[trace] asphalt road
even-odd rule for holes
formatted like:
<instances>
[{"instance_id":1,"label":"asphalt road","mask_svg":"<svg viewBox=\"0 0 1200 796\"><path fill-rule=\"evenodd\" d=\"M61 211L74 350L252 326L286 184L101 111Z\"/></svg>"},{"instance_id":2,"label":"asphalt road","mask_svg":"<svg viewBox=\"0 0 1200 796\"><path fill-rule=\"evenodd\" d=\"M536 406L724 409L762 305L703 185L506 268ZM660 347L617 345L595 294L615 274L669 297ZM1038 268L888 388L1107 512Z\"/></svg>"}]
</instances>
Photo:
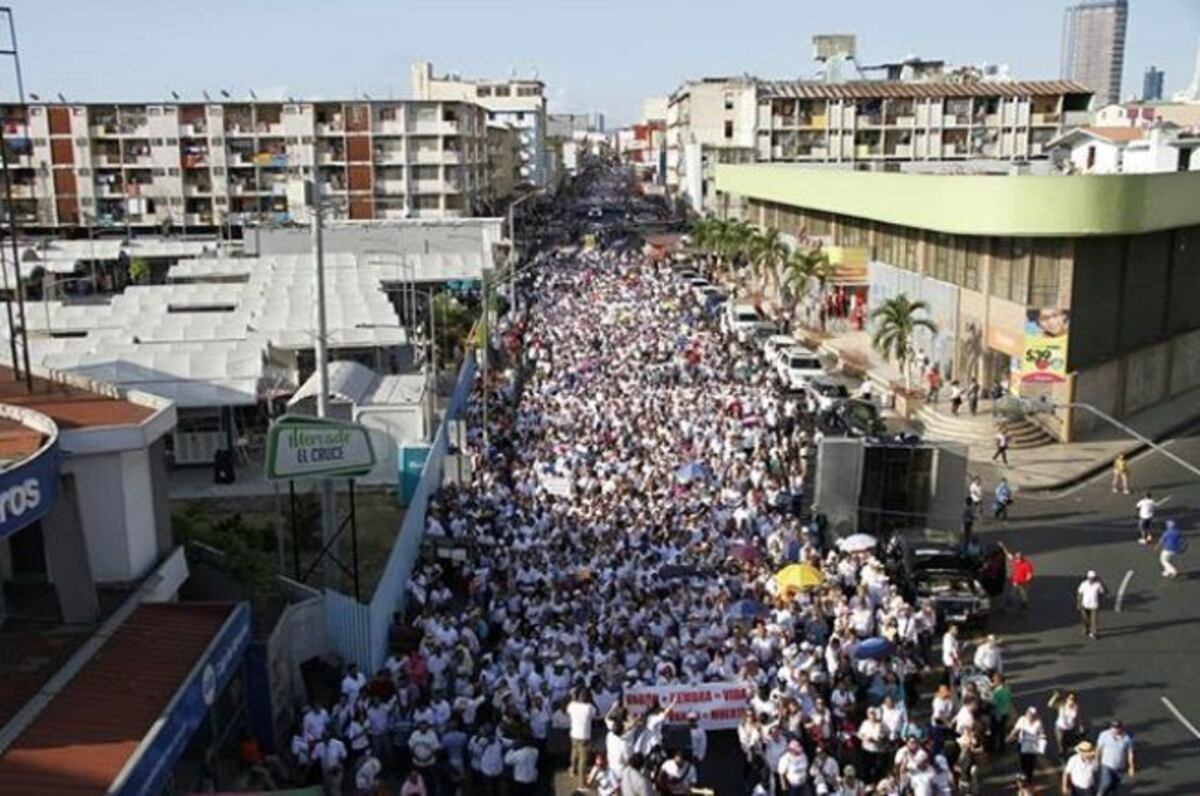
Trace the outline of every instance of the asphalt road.
<instances>
[{"instance_id":1,"label":"asphalt road","mask_svg":"<svg viewBox=\"0 0 1200 796\"><path fill-rule=\"evenodd\" d=\"M1018 495L1009 522L985 525L983 533L1031 556L1036 571L1030 612L1023 614L1002 614L992 619L989 629L1002 636L1018 710L1035 703L1048 725L1054 715L1044 705L1054 689L1077 690L1092 739L1113 718L1121 718L1133 735L1141 772L1126 793L1200 795L1200 607L1200 479L1152 451L1132 463L1134 496L1112 494L1107 473L1058 495ZM1141 490L1151 489L1156 499L1172 496L1158 516L1178 519L1190 538L1193 553L1182 556L1181 576L1174 582L1161 577L1156 550L1137 544L1133 504ZM1084 638L1074 606L1075 589L1089 568L1097 571L1109 590L1097 641ZM1189 461L1200 463L1200 428L1170 442L1171 451ZM998 762L989 783L988 793L1012 792L1002 786L1016 770L1015 760ZM986 487L998 479L997 469L979 466ZM1057 782L1048 771L1042 785ZM1124 581L1120 610L1115 606Z\"/></svg>"}]
</instances>

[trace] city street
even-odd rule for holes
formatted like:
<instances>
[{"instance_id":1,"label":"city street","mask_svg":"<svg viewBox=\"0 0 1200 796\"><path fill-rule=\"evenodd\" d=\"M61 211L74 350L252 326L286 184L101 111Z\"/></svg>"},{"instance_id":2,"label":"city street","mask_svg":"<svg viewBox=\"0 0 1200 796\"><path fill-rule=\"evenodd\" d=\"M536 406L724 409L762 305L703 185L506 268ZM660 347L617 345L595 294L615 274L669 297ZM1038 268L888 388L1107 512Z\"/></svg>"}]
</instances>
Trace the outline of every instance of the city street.
<instances>
[{"instance_id":1,"label":"city street","mask_svg":"<svg viewBox=\"0 0 1200 796\"><path fill-rule=\"evenodd\" d=\"M1053 690L1077 690L1091 739L1114 717L1123 720L1135 738L1140 773L1131 792L1139 794L1193 794L1200 779L1200 736L1195 727L1200 724L1200 630L1195 606L1200 599L1200 576L1194 556L1185 556L1181 574L1174 582L1161 577L1157 551L1137 544L1133 504L1143 488L1152 490L1156 499L1172 496L1158 516L1178 519L1185 530L1194 532L1200 513L1195 508L1200 497L1200 481L1160 455L1150 452L1134 461L1131 470L1135 495L1112 494L1108 472L1059 495L1018 496L1008 523L986 527L983 536L1002 540L1010 550L1021 550L1031 558L1036 569L1030 612L1022 615L1004 614L993 618L990 628L1002 637L1008 651L1007 662L1018 710L1033 703L1048 717L1046 702ZM1097 641L1084 639L1075 605L1075 589L1088 569L1095 569L1109 590ZM1171 451L1190 461L1200 461L1200 432L1194 431L1171 443ZM996 476L990 467L979 469L987 486ZM1008 775L1015 771L1015 760L999 769Z\"/></svg>"}]
</instances>

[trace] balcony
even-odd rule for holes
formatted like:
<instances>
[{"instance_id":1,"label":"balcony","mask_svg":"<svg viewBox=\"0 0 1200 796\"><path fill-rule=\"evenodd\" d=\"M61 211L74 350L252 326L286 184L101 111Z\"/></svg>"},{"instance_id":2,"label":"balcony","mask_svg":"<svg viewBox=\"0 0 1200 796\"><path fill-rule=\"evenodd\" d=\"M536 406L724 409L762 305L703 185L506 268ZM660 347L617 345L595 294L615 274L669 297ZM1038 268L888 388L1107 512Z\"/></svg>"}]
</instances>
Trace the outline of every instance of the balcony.
<instances>
[{"instance_id":1,"label":"balcony","mask_svg":"<svg viewBox=\"0 0 1200 796\"><path fill-rule=\"evenodd\" d=\"M286 153L278 152L259 152L254 155L253 159L254 165L264 168L286 168L289 164L289 160Z\"/></svg>"},{"instance_id":2,"label":"balcony","mask_svg":"<svg viewBox=\"0 0 1200 796\"><path fill-rule=\"evenodd\" d=\"M441 194L446 193L448 187L446 183L439 179L426 179L424 180L414 180L410 181L410 186L413 193L424 194Z\"/></svg>"},{"instance_id":3,"label":"balcony","mask_svg":"<svg viewBox=\"0 0 1200 796\"><path fill-rule=\"evenodd\" d=\"M950 158L955 157L965 157L968 153L967 147L965 145L943 144L942 151L942 157Z\"/></svg>"},{"instance_id":4,"label":"balcony","mask_svg":"<svg viewBox=\"0 0 1200 796\"><path fill-rule=\"evenodd\" d=\"M255 131L261 137L282 137L284 133L282 124L279 122L259 122L256 126Z\"/></svg>"},{"instance_id":5,"label":"balcony","mask_svg":"<svg viewBox=\"0 0 1200 796\"><path fill-rule=\"evenodd\" d=\"M92 137L97 138L117 137L119 129L115 121L107 121L94 124L90 127L90 133Z\"/></svg>"},{"instance_id":6,"label":"balcony","mask_svg":"<svg viewBox=\"0 0 1200 796\"><path fill-rule=\"evenodd\" d=\"M321 165L340 165L345 163L346 154L342 151L318 150L316 153L316 162Z\"/></svg>"},{"instance_id":7,"label":"balcony","mask_svg":"<svg viewBox=\"0 0 1200 796\"><path fill-rule=\"evenodd\" d=\"M207 123L189 123L180 126L180 135L185 138L194 137L206 137L209 129Z\"/></svg>"},{"instance_id":8,"label":"balcony","mask_svg":"<svg viewBox=\"0 0 1200 796\"><path fill-rule=\"evenodd\" d=\"M419 149L419 150L409 150L409 162L420 164L440 164L447 162L443 157L443 153L441 150Z\"/></svg>"},{"instance_id":9,"label":"balcony","mask_svg":"<svg viewBox=\"0 0 1200 796\"><path fill-rule=\"evenodd\" d=\"M1046 112L1047 113L1031 113L1031 124L1034 126L1059 126L1063 120L1062 114Z\"/></svg>"},{"instance_id":10,"label":"balcony","mask_svg":"<svg viewBox=\"0 0 1200 796\"><path fill-rule=\"evenodd\" d=\"M410 133L417 135L458 135L461 131L461 125L457 122L418 120L415 125L410 126Z\"/></svg>"},{"instance_id":11,"label":"balcony","mask_svg":"<svg viewBox=\"0 0 1200 796\"><path fill-rule=\"evenodd\" d=\"M111 198L125 197L125 192L124 185L119 183L97 182L95 189L96 196Z\"/></svg>"},{"instance_id":12,"label":"balcony","mask_svg":"<svg viewBox=\"0 0 1200 796\"><path fill-rule=\"evenodd\" d=\"M393 147L389 148L381 147L375 147L373 161L377 165L403 165L406 161L406 154L404 149L399 147Z\"/></svg>"},{"instance_id":13,"label":"balcony","mask_svg":"<svg viewBox=\"0 0 1200 796\"><path fill-rule=\"evenodd\" d=\"M212 194L212 185L203 183L189 183L185 182L182 189L184 197L194 197L207 196Z\"/></svg>"},{"instance_id":14,"label":"balcony","mask_svg":"<svg viewBox=\"0 0 1200 796\"><path fill-rule=\"evenodd\" d=\"M343 123L338 121L316 124L316 134L319 136L335 136L339 137L343 136L345 132L345 128Z\"/></svg>"},{"instance_id":15,"label":"balcony","mask_svg":"<svg viewBox=\"0 0 1200 796\"><path fill-rule=\"evenodd\" d=\"M214 224L213 215L202 213L188 213L185 217L185 223L189 225L202 226L209 226Z\"/></svg>"},{"instance_id":16,"label":"balcony","mask_svg":"<svg viewBox=\"0 0 1200 796\"><path fill-rule=\"evenodd\" d=\"M407 193L407 183L401 179L376 179L374 189L376 194L385 195L403 195Z\"/></svg>"},{"instance_id":17,"label":"balcony","mask_svg":"<svg viewBox=\"0 0 1200 796\"><path fill-rule=\"evenodd\" d=\"M257 186L255 183L247 181L230 181L228 185L228 191L231 196L241 196L254 195L258 193Z\"/></svg>"}]
</instances>

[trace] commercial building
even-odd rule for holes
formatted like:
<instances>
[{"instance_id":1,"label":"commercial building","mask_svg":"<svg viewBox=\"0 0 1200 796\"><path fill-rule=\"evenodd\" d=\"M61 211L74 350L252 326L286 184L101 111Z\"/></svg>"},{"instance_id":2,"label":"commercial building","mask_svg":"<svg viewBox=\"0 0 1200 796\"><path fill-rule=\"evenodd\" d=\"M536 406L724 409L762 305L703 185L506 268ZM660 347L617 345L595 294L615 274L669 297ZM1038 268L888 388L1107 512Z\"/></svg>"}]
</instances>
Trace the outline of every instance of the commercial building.
<instances>
[{"instance_id":1,"label":"commercial building","mask_svg":"<svg viewBox=\"0 0 1200 796\"><path fill-rule=\"evenodd\" d=\"M1183 128L1200 127L1200 102L1133 102L1108 105L1096 110L1092 126L1103 127L1116 127L1121 126L1146 128L1158 124L1174 125Z\"/></svg>"},{"instance_id":2,"label":"commercial building","mask_svg":"<svg viewBox=\"0 0 1200 796\"><path fill-rule=\"evenodd\" d=\"M1114 103L1120 100L1128 11L1128 0L1089 0L1069 7L1065 12L1062 39L1061 62L1061 78L1082 84L1095 93L1101 103Z\"/></svg>"},{"instance_id":3,"label":"commercial building","mask_svg":"<svg viewBox=\"0 0 1200 796\"><path fill-rule=\"evenodd\" d=\"M952 80L939 70L935 76L909 80L801 81L770 82L745 78L690 82L672 97L668 109L668 186L681 194L697 212L739 213L738 197L725 193L718 205L714 172L719 165L755 162L788 162L889 170L930 170L939 164L949 170L980 169L1002 170L1031 161L1045 161L1050 154L1045 145L1065 131L1089 122L1090 91L1069 81ZM884 66L888 74L906 74L903 68Z\"/></svg>"},{"instance_id":4,"label":"commercial building","mask_svg":"<svg viewBox=\"0 0 1200 796\"><path fill-rule=\"evenodd\" d=\"M1144 102L1161 101L1163 97L1164 79L1165 73L1154 66L1150 66L1146 70L1143 77L1143 83L1141 95L1141 100Z\"/></svg>"},{"instance_id":5,"label":"commercial building","mask_svg":"<svg viewBox=\"0 0 1200 796\"><path fill-rule=\"evenodd\" d=\"M465 79L455 75L435 76L430 62L416 62L411 65L412 93L415 99L472 103L485 108L488 122L510 125L518 131L520 167L520 176L524 183L544 187L552 178L547 160L546 140L548 125L544 82L536 79L486 80Z\"/></svg>"},{"instance_id":6,"label":"commercial building","mask_svg":"<svg viewBox=\"0 0 1200 796\"><path fill-rule=\"evenodd\" d=\"M457 101L361 101L325 101L114 104L110 103L9 105L2 109L17 223L41 231L112 227L143 231L168 227L212 231L229 226L306 223L304 182L317 180L330 206L329 216L352 219L458 217L476 214L490 197L486 134L486 111L473 103Z\"/></svg>"},{"instance_id":7,"label":"commercial building","mask_svg":"<svg viewBox=\"0 0 1200 796\"><path fill-rule=\"evenodd\" d=\"M977 377L985 387L998 382L1026 396L1047 393L1061 402L1087 402L1120 418L1168 401L1181 401L1196 412L1199 399L1186 400L1200 385L1200 307L1194 300L1200 284L1200 173L1052 176L877 173L780 165L718 166L717 189L742 197L751 223L778 229L790 239L814 238L828 245L841 263L865 266L868 309L901 292L928 302L939 332L918 342L949 378ZM1038 419L1053 436L1068 441L1089 428L1093 420L1085 413L1065 409Z\"/></svg>"},{"instance_id":8,"label":"commercial building","mask_svg":"<svg viewBox=\"0 0 1200 796\"><path fill-rule=\"evenodd\" d=\"M123 389L80 375L69 376L39 369L31 391L6 368L0 368L0 455L4 459L0 480L0 624L7 613L43 617L47 622L92 622L100 615L98 585L136 582L173 548L166 494L166 441L177 424L174 403L138 390Z\"/></svg>"}]
</instances>

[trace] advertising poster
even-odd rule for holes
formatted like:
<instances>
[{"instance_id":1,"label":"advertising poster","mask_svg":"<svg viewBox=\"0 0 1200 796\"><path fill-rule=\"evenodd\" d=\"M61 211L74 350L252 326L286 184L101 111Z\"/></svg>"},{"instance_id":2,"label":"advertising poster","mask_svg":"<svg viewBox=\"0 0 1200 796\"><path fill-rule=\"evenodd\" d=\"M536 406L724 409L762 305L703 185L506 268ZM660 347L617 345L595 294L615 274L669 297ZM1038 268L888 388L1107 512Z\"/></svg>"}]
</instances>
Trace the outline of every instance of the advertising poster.
<instances>
[{"instance_id":1,"label":"advertising poster","mask_svg":"<svg viewBox=\"0 0 1200 796\"><path fill-rule=\"evenodd\" d=\"M1030 390L1037 391L1047 386L1065 382L1067 373L1069 326L1069 310L1055 308L1047 309L1029 308L1026 315L1022 356L1020 360L1020 382L1022 395Z\"/></svg>"}]
</instances>

